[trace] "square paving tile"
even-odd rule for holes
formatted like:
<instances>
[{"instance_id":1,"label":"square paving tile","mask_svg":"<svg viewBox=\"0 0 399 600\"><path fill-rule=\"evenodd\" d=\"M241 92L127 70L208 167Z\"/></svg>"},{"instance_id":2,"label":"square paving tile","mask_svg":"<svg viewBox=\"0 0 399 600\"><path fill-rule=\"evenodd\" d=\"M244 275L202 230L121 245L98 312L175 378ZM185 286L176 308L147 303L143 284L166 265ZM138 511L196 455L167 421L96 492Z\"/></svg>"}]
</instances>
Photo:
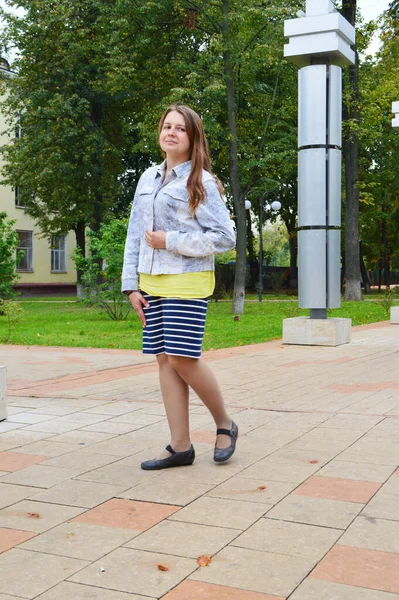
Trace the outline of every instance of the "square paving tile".
<instances>
[{"instance_id":1,"label":"square paving tile","mask_svg":"<svg viewBox=\"0 0 399 600\"><path fill-rule=\"evenodd\" d=\"M83 510L73 507L61 506L25 500L0 510L0 527L10 528L39 533L47 530L80 514Z\"/></svg>"},{"instance_id":2,"label":"square paving tile","mask_svg":"<svg viewBox=\"0 0 399 600\"><path fill-rule=\"evenodd\" d=\"M179 485L169 477L164 478L162 473L157 479L155 484L153 478L137 485L119 494L120 497L152 502L184 506L206 493L212 486L212 484L204 484L200 482L196 482L189 480L183 480L179 481Z\"/></svg>"},{"instance_id":3,"label":"square paving tile","mask_svg":"<svg viewBox=\"0 0 399 600\"><path fill-rule=\"evenodd\" d=\"M50 414L40 413L36 413L36 411L24 411L10 416L8 420L10 422L25 424L33 424L42 422L47 421L54 418L54 416Z\"/></svg>"},{"instance_id":4,"label":"square paving tile","mask_svg":"<svg viewBox=\"0 0 399 600\"><path fill-rule=\"evenodd\" d=\"M37 488L30 487L26 486L7 484L0 483L0 509L1 509L27 498L33 493L37 492Z\"/></svg>"},{"instance_id":5,"label":"square paving tile","mask_svg":"<svg viewBox=\"0 0 399 600\"><path fill-rule=\"evenodd\" d=\"M366 504L381 487L381 483L338 478L313 476L293 491L294 495L345 501L348 502L354 502Z\"/></svg>"},{"instance_id":6,"label":"square paving tile","mask_svg":"<svg viewBox=\"0 0 399 600\"><path fill-rule=\"evenodd\" d=\"M363 505L356 503L317 498L313 498L301 496L296 496L292 494L284 499L267 514L268 518L304 523L340 529L346 529L352 521L363 508Z\"/></svg>"},{"instance_id":7,"label":"square paving tile","mask_svg":"<svg viewBox=\"0 0 399 600\"><path fill-rule=\"evenodd\" d=\"M80 448L80 445L76 443L63 443L55 442L51 439L46 439L26 445L20 448L17 448L13 451L17 453L20 452L33 454L40 455L47 458L46 459L64 454Z\"/></svg>"},{"instance_id":8,"label":"square paving tile","mask_svg":"<svg viewBox=\"0 0 399 600\"><path fill-rule=\"evenodd\" d=\"M0 574L1 588L3 593L21 597L31 599L51 588L58 583L81 569L88 563L88 562L64 557L59 557L15 548L0 555Z\"/></svg>"},{"instance_id":9,"label":"square paving tile","mask_svg":"<svg viewBox=\"0 0 399 600\"><path fill-rule=\"evenodd\" d=\"M111 528L72 521L68 523L64 523L42 534L20 546L24 549L51 554L90 561L94 561L120 546L131 539L136 534L131 530L115 528Z\"/></svg>"},{"instance_id":10,"label":"square paving tile","mask_svg":"<svg viewBox=\"0 0 399 600\"><path fill-rule=\"evenodd\" d=\"M296 483L269 481L262 479L248 479L237 475L209 491L207 496L239 500L264 504L275 504L297 487Z\"/></svg>"},{"instance_id":11,"label":"square paving tile","mask_svg":"<svg viewBox=\"0 0 399 600\"><path fill-rule=\"evenodd\" d=\"M165 520L125 544L126 547L191 558L197 558L203 555L208 556L212 556L233 540L238 534L237 530L220 527L213 527L177 521Z\"/></svg>"},{"instance_id":12,"label":"square paving tile","mask_svg":"<svg viewBox=\"0 0 399 600\"><path fill-rule=\"evenodd\" d=\"M267 512L269 506L257 503L206 497L200 498L170 517L171 520L181 521L219 527L220 526L233 529L245 530Z\"/></svg>"},{"instance_id":13,"label":"square paving tile","mask_svg":"<svg viewBox=\"0 0 399 600\"><path fill-rule=\"evenodd\" d=\"M231 543L234 546L268 552L308 558L313 563L321 559L342 534L341 530L276 520L263 518L253 525Z\"/></svg>"},{"instance_id":14,"label":"square paving tile","mask_svg":"<svg viewBox=\"0 0 399 600\"><path fill-rule=\"evenodd\" d=\"M60 468L73 469L80 474L114 462L120 458L118 456L101 454L96 453L93 447L87 449L83 448L57 457L52 458L46 461L46 465Z\"/></svg>"},{"instance_id":15,"label":"square paving tile","mask_svg":"<svg viewBox=\"0 0 399 600\"><path fill-rule=\"evenodd\" d=\"M396 471L384 485L381 489L382 494L383 493L394 494L399 495L399 476L398 478Z\"/></svg>"},{"instance_id":16,"label":"square paving tile","mask_svg":"<svg viewBox=\"0 0 399 600\"><path fill-rule=\"evenodd\" d=\"M340 455L341 460L356 462L397 466L399 462L399 443L395 440L373 437L371 438L363 437Z\"/></svg>"},{"instance_id":17,"label":"square paving tile","mask_svg":"<svg viewBox=\"0 0 399 600\"><path fill-rule=\"evenodd\" d=\"M51 466L47 466L47 463L42 463L37 465L33 465L2 477L1 482L34 487L39 488L49 488L75 476L80 472L79 468L75 470Z\"/></svg>"},{"instance_id":18,"label":"square paving tile","mask_svg":"<svg viewBox=\"0 0 399 600\"><path fill-rule=\"evenodd\" d=\"M45 456L37 456L28 454L24 454L13 452L0 452L0 469L4 471L10 472L14 472L24 468L41 462L48 458Z\"/></svg>"},{"instance_id":19,"label":"square paving tile","mask_svg":"<svg viewBox=\"0 0 399 600\"><path fill-rule=\"evenodd\" d=\"M97 507L84 513L72 521L127 529L138 531L144 531L172 515L181 508L177 506L157 504L146 502L141 502L124 499L112 499Z\"/></svg>"},{"instance_id":20,"label":"square paving tile","mask_svg":"<svg viewBox=\"0 0 399 600\"><path fill-rule=\"evenodd\" d=\"M335 459L323 467L317 474L318 476L322 476L339 478L366 481L370 481L384 483L392 473L395 467L391 466L373 464L343 461Z\"/></svg>"},{"instance_id":21,"label":"square paving tile","mask_svg":"<svg viewBox=\"0 0 399 600\"><path fill-rule=\"evenodd\" d=\"M127 489L139 484L139 483L149 481L155 477L159 477L162 473L161 471L145 471L140 468L140 464L144 459L148 457L148 452L144 451L128 457L117 460L116 462L88 471L76 478L80 480L119 485L123 485Z\"/></svg>"},{"instance_id":22,"label":"square paving tile","mask_svg":"<svg viewBox=\"0 0 399 600\"><path fill-rule=\"evenodd\" d=\"M397 600L398 596L394 594L358 587L351 586L335 583L307 578L290 597L290 600L379 600Z\"/></svg>"},{"instance_id":23,"label":"square paving tile","mask_svg":"<svg viewBox=\"0 0 399 600\"><path fill-rule=\"evenodd\" d=\"M396 521L359 516L355 520L344 534L340 540L340 544L347 546L359 547L391 553L395 553L399 554L399 521Z\"/></svg>"},{"instance_id":24,"label":"square paving tile","mask_svg":"<svg viewBox=\"0 0 399 600\"><path fill-rule=\"evenodd\" d=\"M36 600L148 600L148 596L145 597L134 594L128 594L121 592L90 586L67 582L62 582L47 592L39 596ZM4 600L14 600L16 598L7 597ZM0 600L4 599L0 594Z\"/></svg>"},{"instance_id":25,"label":"square paving tile","mask_svg":"<svg viewBox=\"0 0 399 600\"><path fill-rule=\"evenodd\" d=\"M229 587L211 584L203 582L187 579L180 584L160 599L163 600L285 600L284 598L273 595L266 594Z\"/></svg>"},{"instance_id":26,"label":"square paving tile","mask_svg":"<svg viewBox=\"0 0 399 600\"><path fill-rule=\"evenodd\" d=\"M7 593L7 595L0 593L0 600L16 600L16 596L9 596Z\"/></svg>"},{"instance_id":27,"label":"square paving tile","mask_svg":"<svg viewBox=\"0 0 399 600\"><path fill-rule=\"evenodd\" d=\"M18 545L36 535L35 533L31 532L24 531L4 528L0 528L0 553L10 549L15 546Z\"/></svg>"},{"instance_id":28,"label":"square paving tile","mask_svg":"<svg viewBox=\"0 0 399 600\"><path fill-rule=\"evenodd\" d=\"M119 548L81 571L72 577L70 581L136 594L143 594L157 598L163 595L192 573L198 566L195 560L167 555L141 551L125 548ZM166 570L159 570L158 565L162 566ZM105 571L100 571L101 567Z\"/></svg>"},{"instance_id":29,"label":"square paving tile","mask_svg":"<svg viewBox=\"0 0 399 600\"><path fill-rule=\"evenodd\" d=\"M189 579L261 593L287 597L303 579L309 571L309 561L301 557L296 557L228 546L213 558L211 563L205 568L199 569Z\"/></svg>"},{"instance_id":30,"label":"square paving tile","mask_svg":"<svg viewBox=\"0 0 399 600\"><path fill-rule=\"evenodd\" d=\"M87 432L79 429L57 435L52 437L51 440L52 442L67 443L76 443L82 446L89 446L112 439L114 436L113 434L109 434L93 432Z\"/></svg>"},{"instance_id":31,"label":"square paving tile","mask_svg":"<svg viewBox=\"0 0 399 600\"><path fill-rule=\"evenodd\" d=\"M380 491L371 500L364 509L362 516L373 518L385 519L399 521L398 499L398 495L386 493Z\"/></svg>"},{"instance_id":32,"label":"square paving tile","mask_svg":"<svg viewBox=\"0 0 399 600\"><path fill-rule=\"evenodd\" d=\"M273 461L271 456L256 463L240 472L240 477L255 479L263 479L265 482L270 481L276 481L300 484L307 479L320 469L320 465L304 465L285 463L278 463Z\"/></svg>"},{"instance_id":33,"label":"square paving tile","mask_svg":"<svg viewBox=\"0 0 399 600\"><path fill-rule=\"evenodd\" d=\"M349 585L374 589L399 594L399 555L385 552L380 552L372 550L337 545L332 549L313 571L310 577Z\"/></svg>"},{"instance_id":34,"label":"square paving tile","mask_svg":"<svg viewBox=\"0 0 399 600\"><path fill-rule=\"evenodd\" d=\"M46 490L30 496L31 499L37 501L74 506L85 508L92 508L112 498L125 489L125 486L118 486L75 480L68 480Z\"/></svg>"},{"instance_id":35,"label":"square paving tile","mask_svg":"<svg viewBox=\"0 0 399 600\"><path fill-rule=\"evenodd\" d=\"M53 418L53 419L39 423L34 424L26 427L23 429L26 431L38 432L55 434L70 431L79 428L80 426L79 424L75 424L71 421L67 422L62 421Z\"/></svg>"}]
</instances>

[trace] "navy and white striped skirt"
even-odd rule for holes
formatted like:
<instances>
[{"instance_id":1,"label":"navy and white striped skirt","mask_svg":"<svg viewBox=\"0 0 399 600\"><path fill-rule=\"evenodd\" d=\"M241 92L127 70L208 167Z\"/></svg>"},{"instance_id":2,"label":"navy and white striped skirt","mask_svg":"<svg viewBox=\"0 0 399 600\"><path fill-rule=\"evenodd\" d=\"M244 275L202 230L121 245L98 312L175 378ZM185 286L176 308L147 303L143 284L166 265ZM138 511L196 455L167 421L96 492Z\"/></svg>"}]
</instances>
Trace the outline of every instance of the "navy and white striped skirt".
<instances>
[{"instance_id":1,"label":"navy and white striped skirt","mask_svg":"<svg viewBox=\"0 0 399 600\"><path fill-rule=\"evenodd\" d=\"M146 326L143 330L143 354L150 354L155 355L163 353L170 355L184 356L194 358L200 358L207 310L207 299L185 299L156 297L142 293L151 306L143 309L146 319Z\"/></svg>"}]
</instances>

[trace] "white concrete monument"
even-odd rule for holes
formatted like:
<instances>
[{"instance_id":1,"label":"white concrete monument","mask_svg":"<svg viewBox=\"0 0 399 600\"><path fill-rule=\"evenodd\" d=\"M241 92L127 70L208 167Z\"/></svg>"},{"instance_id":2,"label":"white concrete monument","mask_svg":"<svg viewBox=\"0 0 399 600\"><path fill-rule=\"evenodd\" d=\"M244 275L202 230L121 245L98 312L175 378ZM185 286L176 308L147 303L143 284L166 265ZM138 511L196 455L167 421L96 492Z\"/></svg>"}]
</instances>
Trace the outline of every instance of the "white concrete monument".
<instances>
[{"instance_id":1,"label":"white concrete monument","mask_svg":"<svg viewBox=\"0 0 399 600\"><path fill-rule=\"evenodd\" d=\"M327 308L340 308L341 172L342 118L342 66L355 63L355 54L352 46L355 42L355 30L335 8L332 0L307 0L305 15L285 22L285 36L290 39L284 50L285 57L299 67L298 162L298 266L299 308L310 308L310 319L285 319L283 325L283 343L319 345L338 345L350 342L351 320L327 319ZM313 334L323 328L323 336ZM324 320L324 323L308 323L314 320Z\"/></svg>"},{"instance_id":2,"label":"white concrete monument","mask_svg":"<svg viewBox=\"0 0 399 600\"><path fill-rule=\"evenodd\" d=\"M0 421L5 420L7 417L6 390L6 366L0 366Z\"/></svg>"}]
</instances>

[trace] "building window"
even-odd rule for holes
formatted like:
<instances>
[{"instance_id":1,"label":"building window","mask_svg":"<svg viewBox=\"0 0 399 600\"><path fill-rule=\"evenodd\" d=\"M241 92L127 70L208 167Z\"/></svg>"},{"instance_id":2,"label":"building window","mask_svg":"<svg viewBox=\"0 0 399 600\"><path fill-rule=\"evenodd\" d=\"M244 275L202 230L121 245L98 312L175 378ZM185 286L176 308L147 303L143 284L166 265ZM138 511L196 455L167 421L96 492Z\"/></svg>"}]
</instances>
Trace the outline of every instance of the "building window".
<instances>
[{"instance_id":1,"label":"building window","mask_svg":"<svg viewBox=\"0 0 399 600\"><path fill-rule=\"evenodd\" d=\"M20 190L19 186L15 186L14 190L15 196L15 206L18 208L24 208L23 204L21 203L20 196Z\"/></svg>"},{"instance_id":2,"label":"building window","mask_svg":"<svg viewBox=\"0 0 399 600\"><path fill-rule=\"evenodd\" d=\"M17 271L33 271L33 231L17 231L19 238L19 244L17 250L17 256L18 258L16 268ZM23 252L23 256L19 256L22 252Z\"/></svg>"},{"instance_id":3,"label":"building window","mask_svg":"<svg viewBox=\"0 0 399 600\"><path fill-rule=\"evenodd\" d=\"M51 272L66 272L66 243L65 236L51 236Z\"/></svg>"}]
</instances>

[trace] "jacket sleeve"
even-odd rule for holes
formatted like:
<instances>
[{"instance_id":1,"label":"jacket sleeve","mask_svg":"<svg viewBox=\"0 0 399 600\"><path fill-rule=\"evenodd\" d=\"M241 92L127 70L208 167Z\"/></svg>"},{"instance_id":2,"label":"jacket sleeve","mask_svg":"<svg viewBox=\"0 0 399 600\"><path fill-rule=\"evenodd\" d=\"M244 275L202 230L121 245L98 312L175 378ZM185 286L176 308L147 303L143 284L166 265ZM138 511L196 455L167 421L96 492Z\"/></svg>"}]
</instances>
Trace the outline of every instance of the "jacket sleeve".
<instances>
[{"instance_id":1,"label":"jacket sleeve","mask_svg":"<svg viewBox=\"0 0 399 600\"><path fill-rule=\"evenodd\" d=\"M122 271L122 291L133 290L138 289L138 267L141 235L140 230L140 198L139 198L142 179L140 179L136 189L136 191L131 210L126 240L125 244L123 270Z\"/></svg>"},{"instance_id":2,"label":"jacket sleeve","mask_svg":"<svg viewBox=\"0 0 399 600\"><path fill-rule=\"evenodd\" d=\"M197 207L195 214L195 218L201 227L202 231L181 232L175 230L166 232L166 249L185 256L196 257L206 256L224 252L235 248L236 238L234 228L225 204L221 197L216 183L212 180L208 180L204 184L207 196L206 200Z\"/></svg>"}]
</instances>

